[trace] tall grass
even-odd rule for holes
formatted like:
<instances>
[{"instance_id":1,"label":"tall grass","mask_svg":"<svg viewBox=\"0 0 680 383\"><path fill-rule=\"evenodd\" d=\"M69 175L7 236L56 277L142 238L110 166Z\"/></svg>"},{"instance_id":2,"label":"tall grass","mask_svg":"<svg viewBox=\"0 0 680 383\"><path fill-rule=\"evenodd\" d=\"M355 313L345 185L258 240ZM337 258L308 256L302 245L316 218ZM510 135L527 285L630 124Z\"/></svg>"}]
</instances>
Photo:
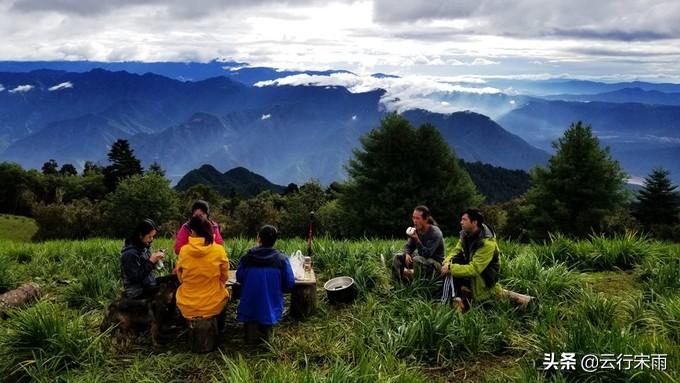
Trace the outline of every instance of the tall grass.
<instances>
[{"instance_id":1,"label":"tall grass","mask_svg":"<svg viewBox=\"0 0 680 383\"><path fill-rule=\"evenodd\" d=\"M4 278L0 268L0 280L14 284L33 280L39 283L53 303L42 301L30 308L14 312L8 320L0 322L0 380L100 382L131 381L162 382L170 381L355 382L412 382L449 381L467 373L450 373L492 360L507 359L514 361L494 381L500 382L669 381L664 374L604 371L590 376L582 373L544 373L540 368L544 352L647 353L672 353L680 343L678 332L679 259L672 246L650 242L641 237L597 238L579 242L559 235L543 245L523 245L502 241L501 284L510 289L539 297L539 306L524 313L504 301L475 306L463 315L437 302L436 281L418 280L407 287L390 283L389 260L404 245L402 240L333 241L326 238L314 239L313 262L319 284L336 275L350 275L361 289L361 298L348 306L336 307L325 304L323 288L318 291L320 301L317 313L301 323L287 317L275 328L275 336L267 347L251 348L243 346L238 324L228 323L230 330L218 354L189 355L186 334L166 346L161 354L154 354L145 343L120 355L121 350L105 348L106 339L95 336L104 304L119 293L119 254L123 240L52 241L39 244L0 242L0 267L7 266ZM631 294L592 294L580 272L627 268L639 264L635 272L625 274L630 281L639 273L643 282L629 287ZM225 239L225 245L234 264L255 242L250 238ZM277 241L276 247L289 255L298 249L306 253L307 242L299 239ZM471 380L482 381L490 377L491 370L481 368ZM172 249L172 239L159 239L153 247ZM168 255L165 272L170 272L174 255ZM669 355L669 368L680 362Z\"/></svg>"},{"instance_id":2,"label":"tall grass","mask_svg":"<svg viewBox=\"0 0 680 383\"><path fill-rule=\"evenodd\" d=\"M643 281L647 291L652 294L670 295L680 293L680 254L669 254L667 255L654 257L646 259L640 267L641 274L640 277Z\"/></svg>"},{"instance_id":3,"label":"tall grass","mask_svg":"<svg viewBox=\"0 0 680 383\"><path fill-rule=\"evenodd\" d=\"M501 269L502 285L507 288L520 293L527 294L538 297L541 301L546 300L561 300L571 298L578 292L582 286L577 274L569 269L564 263L554 262L549 267L544 267L538 255L532 251L527 251L518 255L513 259L502 263Z\"/></svg>"},{"instance_id":4,"label":"tall grass","mask_svg":"<svg viewBox=\"0 0 680 383\"><path fill-rule=\"evenodd\" d=\"M100 266L85 266L77 282L66 288L64 292L64 296L69 306L77 308L83 308L92 309L105 307L110 301L118 295L122 287L117 273L112 270L110 265L105 263Z\"/></svg>"},{"instance_id":5,"label":"tall grass","mask_svg":"<svg viewBox=\"0 0 680 383\"><path fill-rule=\"evenodd\" d=\"M632 232L627 232L623 234L617 234L612 237L606 237L602 235L591 235L588 240L575 241L561 234L551 235L549 241L541 245L536 244L531 247L545 266L563 263L568 267L584 271L629 270L647 258L657 256L660 250L658 244L652 241L648 237Z\"/></svg>"},{"instance_id":6,"label":"tall grass","mask_svg":"<svg viewBox=\"0 0 680 383\"><path fill-rule=\"evenodd\" d=\"M3 376L9 376L20 380L28 374L41 370L56 372L78 366L98 359L101 355L101 351L98 347L99 337L90 335L82 318L73 315L50 302L42 301L34 306L24 310L13 312L4 326L4 331L0 333L0 342L3 346L0 350L0 368L3 372Z\"/></svg>"}]
</instances>

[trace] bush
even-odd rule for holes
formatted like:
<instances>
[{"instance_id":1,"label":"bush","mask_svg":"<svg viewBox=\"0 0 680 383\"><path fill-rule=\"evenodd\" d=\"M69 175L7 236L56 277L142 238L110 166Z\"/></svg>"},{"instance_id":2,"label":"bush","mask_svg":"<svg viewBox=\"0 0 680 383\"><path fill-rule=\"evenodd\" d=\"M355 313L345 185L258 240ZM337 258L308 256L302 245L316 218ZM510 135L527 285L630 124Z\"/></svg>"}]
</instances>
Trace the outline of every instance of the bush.
<instances>
[{"instance_id":1,"label":"bush","mask_svg":"<svg viewBox=\"0 0 680 383\"><path fill-rule=\"evenodd\" d=\"M92 202L86 199L76 200L69 204L61 204L57 203L48 205L40 204L34 206L34 213L36 222L38 226L38 231L35 236L37 240L60 239L82 239L94 236L100 234L103 229L103 223L100 204Z\"/></svg>"},{"instance_id":2,"label":"bush","mask_svg":"<svg viewBox=\"0 0 680 383\"><path fill-rule=\"evenodd\" d=\"M179 217L179 199L177 193L171 188L168 180L155 173L143 175L135 175L120 182L115 191L108 196L105 206L105 214L106 226L112 235L123 237L129 234L130 229L139 221L146 218L150 218L160 225L168 220Z\"/></svg>"}]
</instances>

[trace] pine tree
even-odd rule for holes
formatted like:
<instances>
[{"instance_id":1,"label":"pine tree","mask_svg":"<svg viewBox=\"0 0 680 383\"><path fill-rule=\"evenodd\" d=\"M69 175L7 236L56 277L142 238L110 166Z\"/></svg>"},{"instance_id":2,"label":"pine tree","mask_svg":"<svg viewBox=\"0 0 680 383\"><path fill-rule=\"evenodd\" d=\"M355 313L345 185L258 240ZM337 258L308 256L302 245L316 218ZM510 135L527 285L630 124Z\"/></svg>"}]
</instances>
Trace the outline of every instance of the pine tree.
<instances>
[{"instance_id":1,"label":"pine tree","mask_svg":"<svg viewBox=\"0 0 680 383\"><path fill-rule=\"evenodd\" d=\"M600 231L604 218L623 204L626 196L624 188L626 176L618 162L612 159L608 148L600 148L599 141L593 134L590 126L578 122L572 125L557 142L553 143L556 153L550 160L547 168L539 167L530 172L533 185L527 193L527 201L530 206L530 222L534 237L546 237L548 232L556 232L583 237L594 231Z\"/></svg>"},{"instance_id":2,"label":"pine tree","mask_svg":"<svg viewBox=\"0 0 680 383\"><path fill-rule=\"evenodd\" d=\"M444 230L456 230L460 211L467 207L481 203L481 197L476 191L470 177L460 165L452 149L433 125L425 124L416 129L402 115L390 114L383 119L380 126L361 138L362 148L353 150L353 156L346 167L349 178L340 200L341 209L347 213L347 223L356 235L400 236L409 222L413 208L421 204L427 205Z\"/></svg>"},{"instance_id":3,"label":"pine tree","mask_svg":"<svg viewBox=\"0 0 680 383\"><path fill-rule=\"evenodd\" d=\"M77 171L75 167L71 164L64 164L59 171L59 175L64 176L75 176L77 175Z\"/></svg>"},{"instance_id":4,"label":"pine tree","mask_svg":"<svg viewBox=\"0 0 680 383\"><path fill-rule=\"evenodd\" d=\"M638 198L638 202L633 205L633 214L638 221L648 230L654 225L673 225L679 223L680 203L680 195L675 191L678 187L677 185L673 186L669 177L670 172L662 168L655 168L645 180L643 189L639 191Z\"/></svg>"},{"instance_id":5,"label":"pine tree","mask_svg":"<svg viewBox=\"0 0 680 383\"><path fill-rule=\"evenodd\" d=\"M148 171L146 172L149 174L154 173L160 175L161 177L165 177L165 171L158 162L153 162L149 167Z\"/></svg>"},{"instance_id":6,"label":"pine tree","mask_svg":"<svg viewBox=\"0 0 680 383\"><path fill-rule=\"evenodd\" d=\"M134 155L134 153L127 140L120 139L113 143L108 154L108 158L111 164L104 169L104 173L106 184L109 190L114 190L121 180L143 173L143 169L139 160Z\"/></svg>"},{"instance_id":7,"label":"pine tree","mask_svg":"<svg viewBox=\"0 0 680 383\"><path fill-rule=\"evenodd\" d=\"M55 159L50 159L50 160L44 163L41 170L43 174L48 175L58 175L58 164Z\"/></svg>"}]
</instances>

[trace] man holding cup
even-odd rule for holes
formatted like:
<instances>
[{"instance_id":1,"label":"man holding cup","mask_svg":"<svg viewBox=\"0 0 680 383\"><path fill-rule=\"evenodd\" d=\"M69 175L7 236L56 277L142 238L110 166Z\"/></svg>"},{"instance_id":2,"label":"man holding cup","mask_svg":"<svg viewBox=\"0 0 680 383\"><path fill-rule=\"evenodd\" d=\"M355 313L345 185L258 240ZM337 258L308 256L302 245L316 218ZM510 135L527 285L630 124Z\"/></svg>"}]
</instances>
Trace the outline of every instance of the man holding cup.
<instances>
[{"instance_id":1,"label":"man holding cup","mask_svg":"<svg viewBox=\"0 0 680 383\"><path fill-rule=\"evenodd\" d=\"M403 252L394 256L392 264L392 270L393 278L398 281L407 282L412 281L416 269L421 274L430 276L437 275L441 267L444 257L444 251L445 247L442 233L427 207L422 205L416 207L413 212L412 217L413 227L409 227L407 230L408 241L404 247Z\"/></svg>"}]
</instances>

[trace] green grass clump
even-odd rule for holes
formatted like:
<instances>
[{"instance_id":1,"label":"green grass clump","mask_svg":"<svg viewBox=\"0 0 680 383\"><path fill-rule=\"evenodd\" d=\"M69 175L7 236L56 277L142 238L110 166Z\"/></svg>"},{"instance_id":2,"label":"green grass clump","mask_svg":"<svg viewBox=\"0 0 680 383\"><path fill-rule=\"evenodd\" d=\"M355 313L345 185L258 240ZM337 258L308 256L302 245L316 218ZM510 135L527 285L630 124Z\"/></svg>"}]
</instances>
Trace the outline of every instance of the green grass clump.
<instances>
[{"instance_id":1,"label":"green grass clump","mask_svg":"<svg viewBox=\"0 0 680 383\"><path fill-rule=\"evenodd\" d=\"M526 251L513 259L502 263L501 274L502 279L501 283L504 287L513 291L538 297L541 301L548 300L563 300L574 296L580 289L582 285L576 273L572 271L563 263L552 263L552 265L547 267L542 264L538 255L532 251Z\"/></svg>"},{"instance_id":2,"label":"green grass clump","mask_svg":"<svg viewBox=\"0 0 680 383\"><path fill-rule=\"evenodd\" d=\"M76 308L85 308L92 309L105 307L113 299L117 296L122 289L118 274L113 272L107 263L100 267L92 266L86 267L76 283L65 289L64 296L69 306Z\"/></svg>"},{"instance_id":3,"label":"green grass clump","mask_svg":"<svg viewBox=\"0 0 680 383\"><path fill-rule=\"evenodd\" d=\"M612 270L616 268L624 270L630 269L641 262L648 257L655 257L658 253L658 249L656 245L645 236L630 232L623 234L618 234L611 238L607 238L603 236L591 236L590 240L593 249L589 267L595 270Z\"/></svg>"},{"instance_id":4,"label":"green grass clump","mask_svg":"<svg viewBox=\"0 0 680 383\"><path fill-rule=\"evenodd\" d=\"M43 374L47 371L53 373L85 364L94 360L101 356L101 351L98 347L98 337L91 335L86 329L86 325L82 317L78 317L50 302L42 301L34 306L27 309L13 312L5 324L4 331L0 333L0 342L3 346L0 350L0 368L3 372L3 376L21 380L34 373Z\"/></svg>"}]
</instances>

